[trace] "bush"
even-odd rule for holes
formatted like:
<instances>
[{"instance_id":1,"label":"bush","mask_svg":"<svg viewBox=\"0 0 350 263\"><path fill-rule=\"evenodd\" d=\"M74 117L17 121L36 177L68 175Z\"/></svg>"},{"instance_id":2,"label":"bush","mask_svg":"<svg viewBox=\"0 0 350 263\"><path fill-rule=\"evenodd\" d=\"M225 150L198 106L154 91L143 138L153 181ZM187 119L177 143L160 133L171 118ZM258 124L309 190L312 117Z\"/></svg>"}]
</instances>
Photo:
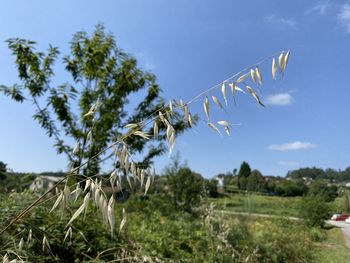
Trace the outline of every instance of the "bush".
<instances>
[{"instance_id":1,"label":"bush","mask_svg":"<svg viewBox=\"0 0 350 263\"><path fill-rule=\"evenodd\" d=\"M334 185L328 186L326 182L321 180L317 180L312 183L308 192L309 195L319 195L323 197L326 202L330 202L335 200L335 199L338 195L337 191L337 187Z\"/></svg>"},{"instance_id":2,"label":"bush","mask_svg":"<svg viewBox=\"0 0 350 263\"><path fill-rule=\"evenodd\" d=\"M277 184L275 190L278 195L283 196L301 196L307 193L307 188L302 181L298 180L299 181L286 180L284 180Z\"/></svg>"},{"instance_id":3,"label":"bush","mask_svg":"<svg viewBox=\"0 0 350 263\"><path fill-rule=\"evenodd\" d=\"M201 175L194 173L188 167L183 167L178 170L176 174L168 177L169 182L169 186L172 196L173 203L175 207L182 208L187 212L191 212L194 207L198 206L202 197L204 193L204 181Z\"/></svg>"},{"instance_id":4,"label":"bush","mask_svg":"<svg viewBox=\"0 0 350 263\"><path fill-rule=\"evenodd\" d=\"M218 186L218 181L214 179L210 179L212 180L206 180L205 182L205 186L208 197L215 198L219 197Z\"/></svg>"},{"instance_id":5,"label":"bush","mask_svg":"<svg viewBox=\"0 0 350 263\"><path fill-rule=\"evenodd\" d=\"M325 219L326 221L330 216L330 207L326 202L323 196L321 195L309 195L305 197L304 197L301 204L300 214L302 218L303 218L306 225L310 227L317 227L315 226L323 227L325 223Z\"/></svg>"}]
</instances>

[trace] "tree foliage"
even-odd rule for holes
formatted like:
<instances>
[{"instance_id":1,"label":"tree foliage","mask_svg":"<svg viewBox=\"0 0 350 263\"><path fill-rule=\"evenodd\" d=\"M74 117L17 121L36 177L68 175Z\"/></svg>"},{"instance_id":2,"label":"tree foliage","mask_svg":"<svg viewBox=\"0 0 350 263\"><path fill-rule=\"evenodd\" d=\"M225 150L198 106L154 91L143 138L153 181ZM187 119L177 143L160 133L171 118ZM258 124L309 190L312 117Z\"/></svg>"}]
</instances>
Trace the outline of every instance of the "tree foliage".
<instances>
[{"instance_id":1,"label":"tree foliage","mask_svg":"<svg viewBox=\"0 0 350 263\"><path fill-rule=\"evenodd\" d=\"M334 201L335 199L338 195L337 190L337 186L335 185L328 186L326 182L322 180L315 180L310 186L308 193L308 195L312 195L314 196L318 195L324 198L325 201L328 202Z\"/></svg>"},{"instance_id":2,"label":"tree foliage","mask_svg":"<svg viewBox=\"0 0 350 263\"><path fill-rule=\"evenodd\" d=\"M48 136L55 138L55 146L58 152L66 154L72 166L78 166L85 160L90 160L84 172L88 175L96 174L99 170L99 164L103 156L92 158L100 153L110 142L114 141L122 134L124 126L129 123L135 123L146 119L150 115L164 106L164 99L159 96L161 91L154 75L139 68L136 59L119 48L112 34L106 34L103 26L99 24L94 32L90 37L86 32L77 32L70 43L70 54L63 57L63 65L69 77L65 83L56 85L54 81L54 64L59 58L59 49L51 45L46 53L36 51L36 42L16 38L7 40L8 45L14 55L20 83L10 87L2 85L0 89L5 95L18 102L32 102L35 109L34 118L46 132ZM144 153L143 163L149 164L153 158L167 150L163 142L166 138L164 125L160 125L160 134L158 139L148 144L144 137L134 136L130 137L124 142L128 144L130 153ZM138 104L129 105L131 95L144 90L145 96ZM179 118L173 125L178 135L189 127ZM74 153L67 136L77 142ZM127 111L127 106L135 109ZM148 149L144 151L146 144Z\"/></svg>"},{"instance_id":3,"label":"tree foliage","mask_svg":"<svg viewBox=\"0 0 350 263\"><path fill-rule=\"evenodd\" d=\"M180 156L178 152L172 159L172 163L165 168L164 175L167 179L168 191L169 189L168 196L170 196L171 202L175 207L183 209L188 212L192 212L194 207L198 206L202 197L204 196L205 192L205 181L200 174L194 172L184 164L180 163Z\"/></svg>"},{"instance_id":4,"label":"tree foliage","mask_svg":"<svg viewBox=\"0 0 350 263\"><path fill-rule=\"evenodd\" d=\"M7 175L7 165L4 163L0 161L0 181L2 181L6 179Z\"/></svg>"},{"instance_id":5,"label":"tree foliage","mask_svg":"<svg viewBox=\"0 0 350 263\"><path fill-rule=\"evenodd\" d=\"M241 165L240 168L238 175L238 185L239 189L246 190L248 181L248 178L251 172L251 169L248 163L244 161Z\"/></svg>"},{"instance_id":6,"label":"tree foliage","mask_svg":"<svg viewBox=\"0 0 350 263\"><path fill-rule=\"evenodd\" d=\"M264 178L262 174L257 170L253 170L250 174L247 180L247 190L250 191L261 192L265 192L266 190L266 183Z\"/></svg>"},{"instance_id":7,"label":"tree foliage","mask_svg":"<svg viewBox=\"0 0 350 263\"><path fill-rule=\"evenodd\" d=\"M324 226L326 220L329 218L330 214L330 207L328 203L327 203L322 195L307 195L305 198L304 196L301 206L300 214L306 224L307 225L311 227L317 226L322 227Z\"/></svg>"}]
</instances>

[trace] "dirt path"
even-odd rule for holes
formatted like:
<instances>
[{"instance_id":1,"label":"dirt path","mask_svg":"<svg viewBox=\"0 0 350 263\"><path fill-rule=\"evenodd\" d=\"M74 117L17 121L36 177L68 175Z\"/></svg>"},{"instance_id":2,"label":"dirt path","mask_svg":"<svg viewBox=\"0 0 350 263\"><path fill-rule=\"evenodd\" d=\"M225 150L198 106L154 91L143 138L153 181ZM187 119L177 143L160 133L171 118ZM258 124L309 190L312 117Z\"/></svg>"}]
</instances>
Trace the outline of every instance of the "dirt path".
<instances>
[{"instance_id":1,"label":"dirt path","mask_svg":"<svg viewBox=\"0 0 350 263\"><path fill-rule=\"evenodd\" d=\"M215 210L216 213L228 214L239 215L249 216L256 217L273 218L281 218L298 221L298 220L302 220L300 218L294 217L279 216L275 215L263 214L254 213L244 212L238 212L222 210Z\"/></svg>"}]
</instances>

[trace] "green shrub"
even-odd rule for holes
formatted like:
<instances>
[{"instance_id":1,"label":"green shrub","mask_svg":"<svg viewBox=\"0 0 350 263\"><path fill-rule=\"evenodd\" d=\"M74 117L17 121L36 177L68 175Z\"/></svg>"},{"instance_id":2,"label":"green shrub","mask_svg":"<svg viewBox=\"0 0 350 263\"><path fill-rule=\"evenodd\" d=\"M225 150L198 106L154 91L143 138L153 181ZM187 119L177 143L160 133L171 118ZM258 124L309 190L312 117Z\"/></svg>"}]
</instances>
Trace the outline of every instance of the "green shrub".
<instances>
[{"instance_id":1,"label":"green shrub","mask_svg":"<svg viewBox=\"0 0 350 263\"><path fill-rule=\"evenodd\" d=\"M314 227L316 226L323 227L325 223L325 219L326 221L330 216L330 207L328 203L327 203L322 195L309 195L305 197L304 197L302 201L300 211L300 215L304 220L305 224L310 227Z\"/></svg>"}]
</instances>

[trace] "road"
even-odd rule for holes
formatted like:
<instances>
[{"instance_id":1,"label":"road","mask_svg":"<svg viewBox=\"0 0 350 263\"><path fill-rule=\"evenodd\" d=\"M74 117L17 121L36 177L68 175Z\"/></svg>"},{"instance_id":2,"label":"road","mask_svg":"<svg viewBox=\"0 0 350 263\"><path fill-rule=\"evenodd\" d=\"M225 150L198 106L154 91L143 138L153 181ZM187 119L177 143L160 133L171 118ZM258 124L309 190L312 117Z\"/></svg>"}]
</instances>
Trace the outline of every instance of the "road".
<instances>
[{"instance_id":1,"label":"road","mask_svg":"<svg viewBox=\"0 0 350 263\"><path fill-rule=\"evenodd\" d=\"M346 243L349 249L350 249L350 224L345 223L344 221L336 221L328 220L327 223L337 227L341 228L342 231L346 241Z\"/></svg>"}]
</instances>

